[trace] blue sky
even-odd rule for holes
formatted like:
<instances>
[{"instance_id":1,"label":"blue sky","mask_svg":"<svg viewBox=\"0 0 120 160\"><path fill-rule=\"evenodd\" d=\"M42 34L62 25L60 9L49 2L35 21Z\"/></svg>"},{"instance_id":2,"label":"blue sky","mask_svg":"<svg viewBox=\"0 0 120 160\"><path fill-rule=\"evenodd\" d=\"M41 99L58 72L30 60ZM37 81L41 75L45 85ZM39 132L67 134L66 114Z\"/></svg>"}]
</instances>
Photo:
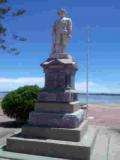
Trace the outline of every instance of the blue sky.
<instances>
[{"instance_id":1,"label":"blue sky","mask_svg":"<svg viewBox=\"0 0 120 160\"><path fill-rule=\"evenodd\" d=\"M38 84L43 87L44 83L44 74L40 65L41 62L48 58L51 50L51 30L52 24L57 17L56 10L62 7L66 9L68 13L68 16L72 18L73 22L73 28L72 37L68 45L67 50L74 58L78 64L79 69L76 75L76 88L83 92L85 91L86 85L85 83L86 79L86 56L87 46L86 42L87 36L87 28L90 27L90 37L91 41L90 45L89 66L89 88L90 92L99 92L120 93L120 27L120 0L10 0L11 5L16 9L21 7L26 9L27 11L25 15L16 19L16 18L11 19L9 18L4 21L5 25L9 27L9 32L24 36L28 38L28 41L24 43L17 43L11 42L13 46L17 46L20 50L21 54L16 56L10 55L0 51L0 91L7 90L11 90L23 85L28 84Z\"/></svg>"}]
</instances>

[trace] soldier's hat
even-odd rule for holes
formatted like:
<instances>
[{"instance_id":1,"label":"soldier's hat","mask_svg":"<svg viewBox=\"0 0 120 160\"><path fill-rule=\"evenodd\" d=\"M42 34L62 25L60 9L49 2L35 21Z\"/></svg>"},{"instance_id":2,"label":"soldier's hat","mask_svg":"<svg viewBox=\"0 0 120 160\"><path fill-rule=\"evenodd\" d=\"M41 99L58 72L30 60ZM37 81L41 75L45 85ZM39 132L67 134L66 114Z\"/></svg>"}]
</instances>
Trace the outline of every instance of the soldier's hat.
<instances>
[{"instance_id":1,"label":"soldier's hat","mask_svg":"<svg viewBox=\"0 0 120 160\"><path fill-rule=\"evenodd\" d=\"M60 13L64 13L66 16L67 13L65 9L63 8L59 8L61 9L58 9L57 13L60 14Z\"/></svg>"}]
</instances>

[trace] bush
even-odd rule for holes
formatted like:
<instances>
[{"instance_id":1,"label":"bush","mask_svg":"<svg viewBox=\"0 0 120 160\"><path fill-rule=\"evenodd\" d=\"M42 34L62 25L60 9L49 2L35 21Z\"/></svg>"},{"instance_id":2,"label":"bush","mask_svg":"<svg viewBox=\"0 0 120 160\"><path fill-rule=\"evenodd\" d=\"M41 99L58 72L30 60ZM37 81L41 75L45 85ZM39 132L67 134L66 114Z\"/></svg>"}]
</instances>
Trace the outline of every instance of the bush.
<instances>
[{"instance_id":1,"label":"bush","mask_svg":"<svg viewBox=\"0 0 120 160\"><path fill-rule=\"evenodd\" d=\"M3 98L2 103L1 105L4 113L8 116L12 118L15 118L17 122L24 122L28 119L29 113L30 112L33 110L35 102L36 102L38 93L39 93L40 89L37 85L33 85L35 86L27 86L21 87L11 92L10 92Z\"/></svg>"}]
</instances>

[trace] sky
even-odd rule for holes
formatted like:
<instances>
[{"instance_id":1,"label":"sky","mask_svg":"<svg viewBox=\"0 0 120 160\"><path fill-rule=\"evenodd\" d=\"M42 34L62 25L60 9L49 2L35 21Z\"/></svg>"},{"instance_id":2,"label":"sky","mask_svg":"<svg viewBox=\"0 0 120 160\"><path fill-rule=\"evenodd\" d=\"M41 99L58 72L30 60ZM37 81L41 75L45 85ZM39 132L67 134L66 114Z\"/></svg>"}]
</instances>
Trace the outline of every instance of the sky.
<instances>
[{"instance_id":1,"label":"sky","mask_svg":"<svg viewBox=\"0 0 120 160\"><path fill-rule=\"evenodd\" d=\"M76 61L78 65L78 70L76 74L76 89L82 92L86 92L86 67L87 47L88 27L90 32L89 37L90 37L90 41L89 48L90 46L89 56L89 92L108 93L120 93L120 0L9 0L11 5L13 9L22 8L26 8L26 14L18 18L7 18L3 23L8 27L8 31L12 33L27 37L27 42L21 43L11 42L12 45L18 48L22 52L18 55L11 55L4 52L0 50L0 91L9 91L15 89L20 86L36 84L42 87L44 86L44 74L42 69L40 66L41 63L48 58L51 51L51 36L52 24L58 17L56 13L57 9L61 8L65 8L67 11L67 16L72 18L73 24L72 38L69 41L67 48L67 53L69 53L73 56Z\"/></svg>"}]
</instances>

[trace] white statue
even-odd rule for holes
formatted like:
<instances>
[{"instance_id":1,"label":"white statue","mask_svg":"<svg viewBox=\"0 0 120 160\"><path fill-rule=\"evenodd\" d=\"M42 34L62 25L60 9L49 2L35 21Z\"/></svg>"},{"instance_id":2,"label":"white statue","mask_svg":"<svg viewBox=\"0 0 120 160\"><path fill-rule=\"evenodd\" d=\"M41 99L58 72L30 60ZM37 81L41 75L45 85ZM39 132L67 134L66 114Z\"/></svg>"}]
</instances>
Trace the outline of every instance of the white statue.
<instances>
[{"instance_id":1,"label":"white statue","mask_svg":"<svg viewBox=\"0 0 120 160\"><path fill-rule=\"evenodd\" d=\"M52 32L52 51L51 55L62 53L62 55L65 51L68 39L71 37L72 25L72 20L69 18L65 17L66 13L65 9L62 8L57 11L59 12L57 12L60 17L59 19L54 22Z\"/></svg>"}]
</instances>

